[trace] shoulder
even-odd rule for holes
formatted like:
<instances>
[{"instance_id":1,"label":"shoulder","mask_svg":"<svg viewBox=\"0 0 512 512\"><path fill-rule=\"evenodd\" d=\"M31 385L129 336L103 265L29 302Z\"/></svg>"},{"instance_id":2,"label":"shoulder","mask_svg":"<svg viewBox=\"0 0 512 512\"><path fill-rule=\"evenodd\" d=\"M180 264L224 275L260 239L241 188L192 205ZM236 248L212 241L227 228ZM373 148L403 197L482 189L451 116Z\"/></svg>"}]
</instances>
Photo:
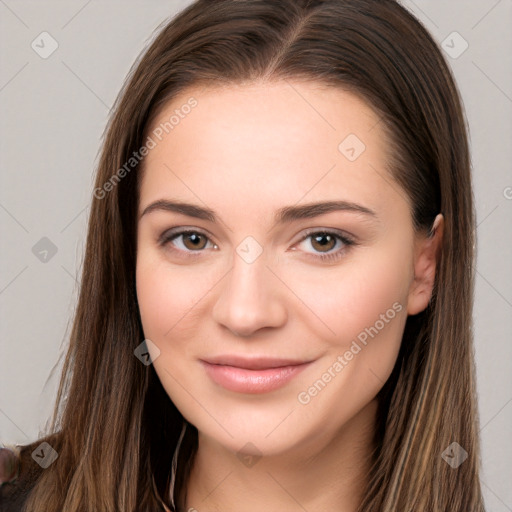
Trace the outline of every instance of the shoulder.
<instances>
[{"instance_id":1,"label":"shoulder","mask_svg":"<svg viewBox=\"0 0 512 512\"><path fill-rule=\"evenodd\" d=\"M0 448L0 462L4 464L0 468L0 510L3 512L20 512L33 487L34 487L43 469L35 460L32 455L39 445L40 441L22 446L17 446L15 450L7 448Z\"/></svg>"}]
</instances>

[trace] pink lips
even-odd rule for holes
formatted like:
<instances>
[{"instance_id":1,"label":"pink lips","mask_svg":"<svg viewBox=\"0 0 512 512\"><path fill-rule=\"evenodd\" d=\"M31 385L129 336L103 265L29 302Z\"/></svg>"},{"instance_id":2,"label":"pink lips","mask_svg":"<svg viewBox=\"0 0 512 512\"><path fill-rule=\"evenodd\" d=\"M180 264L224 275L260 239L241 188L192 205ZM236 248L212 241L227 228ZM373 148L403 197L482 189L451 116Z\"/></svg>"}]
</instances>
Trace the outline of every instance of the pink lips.
<instances>
[{"instance_id":1,"label":"pink lips","mask_svg":"<svg viewBox=\"0 0 512 512\"><path fill-rule=\"evenodd\" d=\"M311 362L285 359L254 358L250 359L233 356L223 356L201 361L207 373L215 383L229 390L242 393L263 393L275 390L283 386L304 369Z\"/></svg>"}]
</instances>

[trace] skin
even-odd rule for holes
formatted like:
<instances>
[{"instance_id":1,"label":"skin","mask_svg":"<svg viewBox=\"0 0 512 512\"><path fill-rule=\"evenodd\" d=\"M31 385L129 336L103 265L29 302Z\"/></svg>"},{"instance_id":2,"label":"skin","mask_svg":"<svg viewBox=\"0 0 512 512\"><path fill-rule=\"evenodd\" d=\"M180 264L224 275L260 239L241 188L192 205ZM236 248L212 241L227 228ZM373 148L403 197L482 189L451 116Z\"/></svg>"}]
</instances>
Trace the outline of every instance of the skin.
<instances>
[{"instance_id":1,"label":"skin","mask_svg":"<svg viewBox=\"0 0 512 512\"><path fill-rule=\"evenodd\" d=\"M414 233L409 198L386 171L386 141L377 116L365 102L348 92L314 83L281 81L210 88L190 88L168 104L153 123L157 126L194 95L199 104L146 156L140 192L136 274L137 292L144 333L161 352L152 363L166 391L186 419L199 430L199 447L188 486L185 506L200 511L322 510L356 511L370 463L377 407L376 396L393 369L407 316L424 310L430 300L443 227L442 215L437 216L433 238ZM210 380L199 359L224 354L292 358L312 362L282 388L266 393L253 394L229 391ZM274 224L275 211L285 207L340 199L372 210L375 215L352 211L335 211L282 224ZM150 203L163 199L193 203L215 211L217 223L162 209L141 215ZM332 371L333 363L350 348L357 336L378 321L394 305L397 312L338 373ZM197 249L185 235L159 246L158 239L165 232L181 225L207 235ZM355 134L367 147L355 161L349 161L337 148L348 134ZM348 247L336 238L324 248L311 235L322 230L336 230L350 235L357 243ZM247 236L253 237L264 251L250 264L236 250ZM305 404L297 399L330 369L331 380ZM338 254L332 261L321 261L322 252Z\"/></svg>"}]
</instances>

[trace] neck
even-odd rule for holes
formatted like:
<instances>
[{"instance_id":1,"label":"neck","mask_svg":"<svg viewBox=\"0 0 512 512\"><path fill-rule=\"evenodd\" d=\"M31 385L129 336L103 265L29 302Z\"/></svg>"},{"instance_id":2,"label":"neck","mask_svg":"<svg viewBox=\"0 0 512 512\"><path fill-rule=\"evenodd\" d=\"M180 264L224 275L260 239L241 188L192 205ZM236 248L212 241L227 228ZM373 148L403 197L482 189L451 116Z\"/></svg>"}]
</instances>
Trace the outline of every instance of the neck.
<instances>
[{"instance_id":1,"label":"neck","mask_svg":"<svg viewBox=\"0 0 512 512\"><path fill-rule=\"evenodd\" d=\"M224 512L259 512L263 510L285 510L289 511L336 510L340 512L355 512L360 504L372 459L377 408L377 403L375 399L333 435L320 433L298 447L278 455L263 457L253 464L244 465L236 454L199 432L197 453L191 471L187 486L185 511L209 512L218 510Z\"/></svg>"}]
</instances>

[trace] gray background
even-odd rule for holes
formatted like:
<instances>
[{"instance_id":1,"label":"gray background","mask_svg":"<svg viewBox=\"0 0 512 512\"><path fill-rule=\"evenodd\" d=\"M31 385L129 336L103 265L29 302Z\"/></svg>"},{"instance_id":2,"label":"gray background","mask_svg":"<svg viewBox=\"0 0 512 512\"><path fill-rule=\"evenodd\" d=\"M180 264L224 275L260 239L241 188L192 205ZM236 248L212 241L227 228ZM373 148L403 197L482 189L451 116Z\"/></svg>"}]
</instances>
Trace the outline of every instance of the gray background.
<instances>
[{"instance_id":1,"label":"gray background","mask_svg":"<svg viewBox=\"0 0 512 512\"><path fill-rule=\"evenodd\" d=\"M107 115L128 70L159 24L191 1L108 1L90 0L56 1L0 0L2 69L0 78L1 128L1 164L0 214L2 262L0 273L0 442L26 443L36 438L50 416L63 360L56 364L66 347L76 298L94 168ZM441 0L403 2L452 56L447 56L461 91L470 128L478 227L478 252L475 312L475 345L483 459L483 485L488 511L499 512L512 511L512 426L512 265L512 170L512 84L511 37L512 0L447 1ZM37 37L46 30L58 44L57 50L44 60L31 46L34 39L40 52L50 49L51 40ZM32 248L46 236L58 251L45 257ZM452 32L457 31L470 46L462 53L464 41Z\"/></svg>"}]
</instances>

